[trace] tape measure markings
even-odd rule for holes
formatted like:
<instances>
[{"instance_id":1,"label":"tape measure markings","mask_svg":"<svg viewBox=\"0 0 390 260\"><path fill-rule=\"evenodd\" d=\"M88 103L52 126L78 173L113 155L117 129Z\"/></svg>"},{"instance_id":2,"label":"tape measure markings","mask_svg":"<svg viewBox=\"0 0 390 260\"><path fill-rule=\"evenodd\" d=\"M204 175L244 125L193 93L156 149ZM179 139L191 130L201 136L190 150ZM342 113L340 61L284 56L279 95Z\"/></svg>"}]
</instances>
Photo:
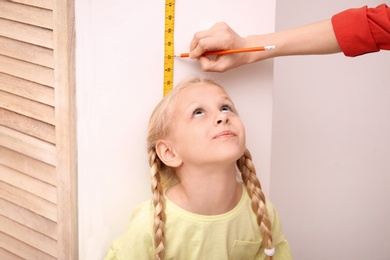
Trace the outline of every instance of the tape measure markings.
<instances>
[{"instance_id":1,"label":"tape measure markings","mask_svg":"<svg viewBox=\"0 0 390 260\"><path fill-rule=\"evenodd\" d=\"M174 34L175 4L175 0L166 0L165 9L165 22L164 45L164 83L163 94L164 96L169 93L173 86L174 59Z\"/></svg>"}]
</instances>

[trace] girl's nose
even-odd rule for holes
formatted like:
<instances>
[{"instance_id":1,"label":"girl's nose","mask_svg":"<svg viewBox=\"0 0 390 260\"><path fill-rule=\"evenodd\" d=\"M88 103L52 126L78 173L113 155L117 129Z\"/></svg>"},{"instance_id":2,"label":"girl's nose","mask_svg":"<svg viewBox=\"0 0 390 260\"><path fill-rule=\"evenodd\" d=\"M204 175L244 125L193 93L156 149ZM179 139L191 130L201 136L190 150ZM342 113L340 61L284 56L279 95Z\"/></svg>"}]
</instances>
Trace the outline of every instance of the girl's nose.
<instances>
[{"instance_id":1,"label":"girl's nose","mask_svg":"<svg viewBox=\"0 0 390 260\"><path fill-rule=\"evenodd\" d=\"M227 124L229 121L228 115L225 113L222 112L218 114L216 121L217 124Z\"/></svg>"}]
</instances>

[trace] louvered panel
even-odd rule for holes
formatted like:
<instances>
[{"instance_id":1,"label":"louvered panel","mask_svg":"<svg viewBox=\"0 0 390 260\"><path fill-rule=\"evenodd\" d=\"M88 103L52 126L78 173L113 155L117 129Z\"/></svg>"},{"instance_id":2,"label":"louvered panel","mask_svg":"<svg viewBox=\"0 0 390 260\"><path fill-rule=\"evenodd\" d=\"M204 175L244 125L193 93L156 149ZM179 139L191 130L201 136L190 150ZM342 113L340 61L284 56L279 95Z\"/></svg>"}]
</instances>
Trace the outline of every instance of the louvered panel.
<instances>
[{"instance_id":1,"label":"louvered panel","mask_svg":"<svg viewBox=\"0 0 390 260\"><path fill-rule=\"evenodd\" d=\"M57 221L57 210L56 205L52 203L40 198L33 195L25 191L1 181L0 182L0 198L6 200L31 211L39 215L55 222Z\"/></svg>"},{"instance_id":2,"label":"louvered panel","mask_svg":"<svg viewBox=\"0 0 390 260\"><path fill-rule=\"evenodd\" d=\"M0 181L2 181L9 184L24 190L36 196L51 202L53 203L57 203L57 197L56 188L51 185L26 175L14 170L0 164Z\"/></svg>"},{"instance_id":3,"label":"louvered panel","mask_svg":"<svg viewBox=\"0 0 390 260\"><path fill-rule=\"evenodd\" d=\"M0 0L0 259L29 259L77 259L77 235L76 164L75 119L74 96L75 91L74 64L74 0Z\"/></svg>"},{"instance_id":4,"label":"louvered panel","mask_svg":"<svg viewBox=\"0 0 390 260\"><path fill-rule=\"evenodd\" d=\"M55 144L55 127L52 125L21 115L2 108L0 108L0 124L7 127L37 138Z\"/></svg>"},{"instance_id":5,"label":"louvered panel","mask_svg":"<svg viewBox=\"0 0 390 260\"><path fill-rule=\"evenodd\" d=\"M33 260L54 260L57 259L43 252L12 237L2 232L0 232L0 247L4 248L8 251L24 259Z\"/></svg>"},{"instance_id":6,"label":"louvered panel","mask_svg":"<svg viewBox=\"0 0 390 260\"><path fill-rule=\"evenodd\" d=\"M24 260L24 259L8 251L3 248L0 247L0 259L9 260Z\"/></svg>"},{"instance_id":7,"label":"louvered panel","mask_svg":"<svg viewBox=\"0 0 390 260\"><path fill-rule=\"evenodd\" d=\"M8 75L0 72L0 90L7 92L39 102L47 105L54 106L54 89L50 87L42 85L29 81Z\"/></svg>"},{"instance_id":8,"label":"louvered panel","mask_svg":"<svg viewBox=\"0 0 390 260\"><path fill-rule=\"evenodd\" d=\"M0 17L10 20L17 21L23 23L29 24L45 28L52 29L53 23L53 15L51 10L44 9L36 7L20 4L9 1L5 1L0 9Z\"/></svg>"},{"instance_id":9,"label":"louvered panel","mask_svg":"<svg viewBox=\"0 0 390 260\"><path fill-rule=\"evenodd\" d=\"M55 257L57 256L57 252L56 241L41 234L5 217L0 215L0 231L5 233L19 240L52 256Z\"/></svg>"},{"instance_id":10,"label":"louvered panel","mask_svg":"<svg viewBox=\"0 0 390 260\"><path fill-rule=\"evenodd\" d=\"M2 91L0 91L0 107L35 119L54 125L55 123L55 112L53 107L37 102L18 96Z\"/></svg>"},{"instance_id":11,"label":"louvered panel","mask_svg":"<svg viewBox=\"0 0 390 260\"><path fill-rule=\"evenodd\" d=\"M14 151L1 146L0 147L0 164L23 173L52 185L56 185L56 168L53 166Z\"/></svg>"},{"instance_id":12,"label":"louvered panel","mask_svg":"<svg viewBox=\"0 0 390 260\"><path fill-rule=\"evenodd\" d=\"M0 55L0 72L11 75L41 84L53 87L54 85L54 80L53 69L19 60L11 58L6 56Z\"/></svg>"},{"instance_id":13,"label":"louvered panel","mask_svg":"<svg viewBox=\"0 0 390 260\"><path fill-rule=\"evenodd\" d=\"M26 24L21 23L0 18L0 35L10 38L25 42L31 43L36 45L48 48L53 49L53 31L51 30Z\"/></svg>"},{"instance_id":14,"label":"louvered panel","mask_svg":"<svg viewBox=\"0 0 390 260\"><path fill-rule=\"evenodd\" d=\"M9 0L16 3L20 3L28 5L42 8L52 10L53 8L53 1L55 0Z\"/></svg>"},{"instance_id":15,"label":"louvered panel","mask_svg":"<svg viewBox=\"0 0 390 260\"><path fill-rule=\"evenodd\" d=\"M28 43L19 41L12 39L0 36L0 55L2 55L14 58L36 64L51 68L55 67L54 66L53 54L53 50Z\"/></svg>"},{"instance_id":16,"label":"louvered panel","mask_svg":"<svg viewBox=\"0 0 390 260\"><path fill-rule=\"evenodd\" d=\"M56 166L56 150L54 145L32 137L24 134L2 126L0 126L0 146L2 146L41 161Z\"/></svg>"},{"instance_id":17,"label":"louvered panel","mask_svg":"<svg viewBox=\"0 0 390 260\"><path fill-rule=\"evenodd\" d=\"M45 218L28 210L18 206L10 202L0 198L0 215L2 215L38 232L42 234L55 240L57 240L57 227L56 223Z\"/></svg>"}]
</instances>

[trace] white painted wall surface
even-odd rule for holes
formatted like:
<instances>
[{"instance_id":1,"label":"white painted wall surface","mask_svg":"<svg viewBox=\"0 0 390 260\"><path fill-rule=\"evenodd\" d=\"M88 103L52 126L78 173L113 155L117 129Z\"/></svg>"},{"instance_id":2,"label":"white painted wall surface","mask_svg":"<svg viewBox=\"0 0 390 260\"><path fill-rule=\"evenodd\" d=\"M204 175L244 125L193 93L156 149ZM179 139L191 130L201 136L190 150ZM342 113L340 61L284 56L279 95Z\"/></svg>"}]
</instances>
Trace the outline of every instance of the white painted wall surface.
<instances>
[{"instance_id":1,"label":"white painted wall surface","mask_svg":"<svg viewBox=\"0 0 390 260\"><path fill-rule=\"evenodd\" d=\"M375 259L382 260L390 259L390 202L390 105L390 52L382 52L354 58L348 58L341 54L327 56L285 57L275 59L275 79L274 83L271 179L271 196L279 211L286 235L290 243L296 260L344 259L349 260ZM276 29L280 30L328 18L338 12L351 7L359 7L367 4L374 7L385 1L371 1L356 0L334 1L302 0L298 1L280 0L276 4Z\"/></svg>"},{"instance_id":2,"label":"white painted wall surface","mask_svg":"<svg viewBox=\"0 0 390 260\"><path fill-rule=\"evenodd\" d=\"M76 2L76 51L78 134L79 248L80 259L102 259L113 239L123 232L128 223L133 206L151 197L149 181L149 168L145 145L147 126L150 113L162 96L163 82L164 21L165 1L127 1L121 0L107 1L99 0L93 1L81 0ZM247 130L247 141L265 191L268 195L269 187L271 140L273 61L265 62L244 67L222 74L206 74L224 85L235 101ZM226 21L243 36L256 33L267 33L274 30L275 1L251 0L239 5L237 1L215 0L184 1L176 0L175 52L187 52L194 32L208 28L218 21ZM175 62L175 79L176 83L187 75L200 73L197 63L188 59Z\"/></svg>"},{"instance_id":3,"label":"white painted wall surface","mask_svg":"<svg viewBox=\"0 0 390 260\"><path fill-rule=\"evenodd\" d=\"M390 259L389 203L390 147L390 94L388 71L390 52L382 52L352 59L341 55L276 58L275 63L275 85L273 89L273 60L243 67L223 74L206 74L224 84L235 100L247 129L248 143L265 190L276 205L296 259ZM79 219L80 259L101 259L112 240L124 230L134 206L150 197L149 184L149 170L145 148L146 129L149 114L162 95L164 1L94 1L76 0L78 141L79 157ZM238 5L236 1L176 1L176 52L186 52L193 32L208 28L216 21L226 21L242 35L270 32L274 29L275 1L251 1ZM279 30L327 18L345 8L367 4L374 6L381 2L354 0L325 2L304 0L296 1L279 0L276 4L276 25ZM176 83L187 74L199 73L196 61L180 60L175 63L175 77ZM271 156L271 135L272 139L272 161ZM270 183L270 163L272 175Z\"/></svg>"}]
</instances>

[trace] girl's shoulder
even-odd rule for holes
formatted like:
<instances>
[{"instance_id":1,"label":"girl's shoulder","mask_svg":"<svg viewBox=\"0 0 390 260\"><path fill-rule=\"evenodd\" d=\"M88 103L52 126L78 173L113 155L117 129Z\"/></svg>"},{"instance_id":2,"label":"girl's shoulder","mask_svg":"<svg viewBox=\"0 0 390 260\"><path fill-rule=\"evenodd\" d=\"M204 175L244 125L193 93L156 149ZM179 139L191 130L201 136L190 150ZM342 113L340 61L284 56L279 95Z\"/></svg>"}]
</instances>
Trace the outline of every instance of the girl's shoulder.
<instances>
[{"instance_id":1,"label":"girl's shoulder","mask_svg":"<svg viewBox=\"0 0 390 260\"><path fill-rule=\"evenodd\" d=\"M115 239L111 245L107 254L104 260L119 259L150 259L153 254L154 247L153 242L152 211L151 200L142 203L136 206L133 211L130 221L125 231L122 235Z\"/></svg>"},{"instance_id":2,"label":"girl's shoulder","mask_svg":"<svg viewBox=\"0 0 390 260\"><path fill-rule=\"evenodd\" d=\"M134 207L131 218L132 222L134 220L144 220L148 218L147 216L149 216L153 213L153 209L152 205L151 200L148 200L141 203Z\"/></svg>"},{"instance_id":3,"label":"girl's shoulder","mask_svg":"<svg viewBox=\"0 0 390 260\"><path fill-rule=\"evenodd\" d=\"M124 234L124 236L133 237L137 237L137 235L141 236L142 237L146 237L151 235L152 229L153 219L152 221L153 212L152 205L150 200L143 202L134 207L129 223Z\"/></svg>"}]
</instances>

